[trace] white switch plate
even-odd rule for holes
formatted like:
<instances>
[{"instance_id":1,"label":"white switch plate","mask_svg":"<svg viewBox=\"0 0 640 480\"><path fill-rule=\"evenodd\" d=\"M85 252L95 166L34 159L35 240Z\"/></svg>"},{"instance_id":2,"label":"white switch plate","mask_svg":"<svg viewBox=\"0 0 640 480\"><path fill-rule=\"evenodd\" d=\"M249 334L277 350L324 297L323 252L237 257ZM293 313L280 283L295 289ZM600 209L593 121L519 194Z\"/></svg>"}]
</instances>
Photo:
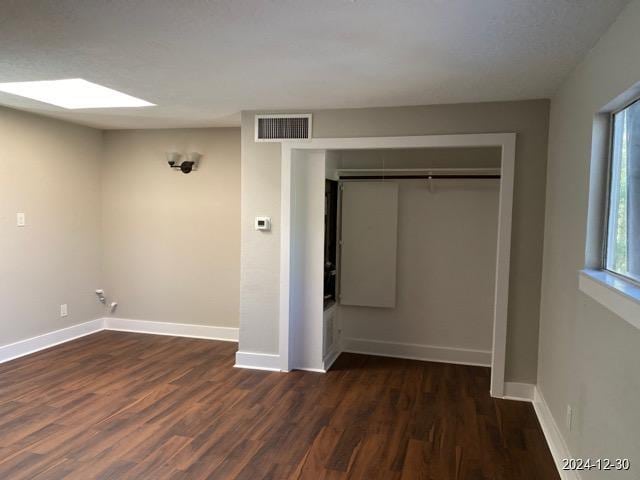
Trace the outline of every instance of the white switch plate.
<instances>
[{"instance_id":1,"label":"white switch plate","mask_svg":"<svg viewBox=\"0 0 640 480\"><path fill-rule=\"evenodd\" d=\"M68 308L67 304L61 304L60 307L60 316L62 317L66 317L68 314Z\"/></svg>"},{"instance_id":2,"label":"white switch plate","mask_svg":"<svg viewBox=\"0 0 640 480\"><path fill-rule=\"evenodd\" d=\"M567 405L566 418L566 426L568 431L572 430L573 417L573 413L572 406L571 405Z\"/></svg>"},{"instance_id":3,"label":"white switch plate","mask_svg":"<svg viewBox=\"0 0 640 480\"><path fill-rule=\"evenodd\" d=\"M16 216L16 224L18 227L22 227L26 225L26 218L24 213L17 213Z\"/></svg>"}]
</instances>

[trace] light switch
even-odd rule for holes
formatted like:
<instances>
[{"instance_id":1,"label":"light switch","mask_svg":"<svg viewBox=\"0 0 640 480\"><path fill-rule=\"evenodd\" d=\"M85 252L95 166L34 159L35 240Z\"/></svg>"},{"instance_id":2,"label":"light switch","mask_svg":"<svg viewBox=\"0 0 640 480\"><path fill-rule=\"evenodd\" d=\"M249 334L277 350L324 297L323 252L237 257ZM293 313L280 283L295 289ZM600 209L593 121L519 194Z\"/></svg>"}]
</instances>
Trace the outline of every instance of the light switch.
<instances>
[{"instance_id":1,"label":"light switch","mask_svg":"<svg viewBox=\"0 0 640 480\"><path fill-rule=\"evenodd\" d=\"M22 227L26 225L26 218L24 213L17 213L16 216L16 224L18 227Z\"/></svg>"},{"instance_id":2,"label":"light switch","mask_svg":"<svg viewBox=\"0 0 640 480\"><path fill-rule=\"evenodd\" d=\"M61 304L60 307L60 316L62 317L66 317L68 314L68 308L67 304Z\"/></svg>"}]
</instances>

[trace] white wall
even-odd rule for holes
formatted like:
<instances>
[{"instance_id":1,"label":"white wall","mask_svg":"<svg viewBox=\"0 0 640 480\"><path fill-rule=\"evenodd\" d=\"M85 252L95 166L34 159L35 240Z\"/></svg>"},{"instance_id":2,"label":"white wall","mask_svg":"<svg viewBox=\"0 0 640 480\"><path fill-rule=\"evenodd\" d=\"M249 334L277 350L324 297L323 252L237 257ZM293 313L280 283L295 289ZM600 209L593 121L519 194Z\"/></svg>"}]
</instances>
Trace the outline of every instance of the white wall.
<instances>
[{"instance_id":1,"label":"white wall","mask_svg":"<svg viewBox=\"0 0 640 480\"><path fill-rule=\"evenodd\" d=\"M326 179L333 180L338 180L339 176L337 170L339 166L341 157L341 152L337 151L325 151L325 173Z\"/></svg>"},{"instance_id":2,"label":"white wall","mask_svg":"<svg viewBox=\"0 0 640 480\"><path fill-rule=\"evenodd\" d=\"M289 361L291 368L306 369L322 369L323 313L324 222L325 184L325 152L316 152L294 151L292 157L291 242L291 292L290 315L291 320L290 333L290 357Z\"/></svg>"},{"instance_id":3,"label":"white wall","mask_svg":"<svg viewBox=\"0 0 640 480\"><path fill-rule=\"evenodd\" d=\"M93 291L100 286L101 220L100 195L100 169L102 134L97 130L0 107L0 255L0 303L2 310L0 317L0 346L103 316L101 306ZM16 227L16 212L25 212L27 226ZM65 302L68 306L68 317L60 318L60 306Z\"/></svg>"},{"instance_id":4,"label":"white wall","mask_svg":"<svg viewBox=\"0 0 640 480\"><path fill-rule=\"evenodd\" d=\"M573 456L585 458L612 458L627 457L631 459L632 471L607 474L598 471L580 473L584 479L600 479L607 475L617 479L638 479L640 474L640 411L638 404L640 397L640 331L615 315L579 291L577 271L584 266L585 259L589 173L594 115L606 104L640 80L640 1L635 0L623 11L618 19L566 81L552 101L549 147L543 281L540 324L538 386L547 401ZM574 408L573 428L569 431L565 422L565 414L568 403Z\"/></svg>"},{"instance_id":5,"label":"white wall","mask_svg":"<svg viewBox=\"0 0 640 480\"><path fill-rule=\"evenodd\" d=\"M489 362L492 340L499 191L499 180L434 180L434 192L430 193L425 180L400 180L398 223L397 293L396 308L375 308L340 306L339 313L345 339L354 339L457 349L483 350ZM374 343L368 346L375 352L378 347L383 354L385 346L378 346ZM415 354L415 348L407 349L407 355Z\"/></svg>"}]
</instances>

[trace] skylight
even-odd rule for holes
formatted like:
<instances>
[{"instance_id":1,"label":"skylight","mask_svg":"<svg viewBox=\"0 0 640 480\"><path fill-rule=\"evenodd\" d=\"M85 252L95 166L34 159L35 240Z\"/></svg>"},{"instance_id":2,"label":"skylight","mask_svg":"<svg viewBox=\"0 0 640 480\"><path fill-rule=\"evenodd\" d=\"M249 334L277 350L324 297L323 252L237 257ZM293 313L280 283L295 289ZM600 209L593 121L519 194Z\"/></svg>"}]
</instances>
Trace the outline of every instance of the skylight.
<instances>
[{"instance_id":1,"label":"skylight","mask_svg":"<svg viewBox=\"0 0 640 480\"><path fill-rule=\"evenodd\" d=\"M152 103L97 84L79 78L58 80L0 83L0 91L10 93L68 109L113 108L155 106Z\"/></svg>"}]
</instances>

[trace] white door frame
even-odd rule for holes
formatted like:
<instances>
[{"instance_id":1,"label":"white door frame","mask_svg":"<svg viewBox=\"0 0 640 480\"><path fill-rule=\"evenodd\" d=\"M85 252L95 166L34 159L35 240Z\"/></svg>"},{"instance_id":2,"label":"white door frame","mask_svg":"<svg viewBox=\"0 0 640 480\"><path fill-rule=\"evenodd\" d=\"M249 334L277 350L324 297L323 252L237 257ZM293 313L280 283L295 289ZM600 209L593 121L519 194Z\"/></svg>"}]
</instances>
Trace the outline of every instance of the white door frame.
<instances>
[{"instance_id":1,"label":"white door frame","mask_svg":"<svg viewBox=\"0 0 640 480\"><path fill-rule=\"evenodd\" d=\"M288 141L282 143L281 154L281 221L280 280L279 348L281 370L286 371L290 370L289 354L290 346L290 271L291 249L291 176L292 151L297 149L314 150L385 149L408 148L488 147L501 147L501 174L499 200L499 219L498 226L492 356L491 369L491 396L504 397L508 297L509 287L510 257L514 179L516 133L492 133L490 134L466 134L387 137L329 138L318 138L302 141Z\"/></svg>"}]
</instances>

